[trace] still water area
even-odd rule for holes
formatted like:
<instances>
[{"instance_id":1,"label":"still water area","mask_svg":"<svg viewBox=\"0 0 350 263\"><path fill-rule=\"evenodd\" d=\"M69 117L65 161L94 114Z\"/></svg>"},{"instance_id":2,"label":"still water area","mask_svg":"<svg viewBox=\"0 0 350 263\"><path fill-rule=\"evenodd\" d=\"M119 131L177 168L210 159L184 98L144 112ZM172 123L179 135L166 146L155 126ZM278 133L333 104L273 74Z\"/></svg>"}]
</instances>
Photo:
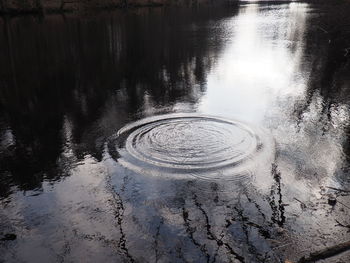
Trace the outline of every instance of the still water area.
<instances>
[{"instance_id":1,"label":"still water area","mask_svg":"<svg viewBox=\"0 0 350 263\"><path fill-rule=\"evenodd\" d=\"M350 27L350 4L325 4L286 2L240 3L234 6L170 7L145 8L87 13L50 14L44 17L26 16L1 17L0 24L0 262L275 262L296 261L312 252L350 240ZM350 262L350 252L345 252L321 262Z\"/></svg>"}]
</instances>

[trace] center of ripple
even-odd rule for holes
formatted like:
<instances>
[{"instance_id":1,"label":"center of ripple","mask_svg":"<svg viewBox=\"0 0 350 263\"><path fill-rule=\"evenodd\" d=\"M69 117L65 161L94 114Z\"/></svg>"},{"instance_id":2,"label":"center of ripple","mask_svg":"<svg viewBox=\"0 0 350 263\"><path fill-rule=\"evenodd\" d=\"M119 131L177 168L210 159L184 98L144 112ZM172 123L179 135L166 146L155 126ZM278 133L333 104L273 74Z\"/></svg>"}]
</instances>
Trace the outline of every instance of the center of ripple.
<instances>
[{"instance_id":1,"label":"center of ripple","mask_svg":"<svg viewBox=\"0 0 350 263\"><path fill-rule=\"evenodd\" d=\"M119 131L116 138L117 142L118 162L130 169L137 170L138 172L156 174L154 173L189 174L221 173L228 172L227 174L242 174L242 171L247 172L247 167L245 164L253 159L263 147L263 143L257 133L245 124L235 121L212 117L197 115L186 115L168 114L144 119L127 125Z\"/></svg>"},{"instance_id":2,"label":"center of ripple","mask_svg":"<svg viewBox=\"0 0 350 263\"><path fill-rule=\"evenodd\" d=\"M188 169L197 168L207 169L241 161L256 147L257 141L252 131L240 124L216 119L200 117L187 117L183 118L164 119L143 125L135 129L128 137L126 143L126 148L129 153L140 160L159 166L174 168L184 168Z\"/></svg>"}]
</instances>

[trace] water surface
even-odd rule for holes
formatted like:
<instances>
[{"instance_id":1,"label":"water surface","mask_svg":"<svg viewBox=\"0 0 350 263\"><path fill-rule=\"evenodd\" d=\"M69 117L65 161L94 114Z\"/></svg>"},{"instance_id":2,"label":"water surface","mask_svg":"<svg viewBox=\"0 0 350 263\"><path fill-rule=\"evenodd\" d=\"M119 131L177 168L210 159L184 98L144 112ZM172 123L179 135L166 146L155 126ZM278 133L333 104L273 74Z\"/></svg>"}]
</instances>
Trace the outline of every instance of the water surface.
<instances>
[{"instance_id":1,"label":"water surface","mask_svg":"<svg viewBox=\"0 0 350 263\"><path fill-rule=\"evenodd\" d=\"M349 121L350 49L348 6L299 3L270 4L250 3L233 7L169 8L139 9L85 14L49 15L43 18L30 16L4 17L0 20L0 242L1 262L225 262L280 262L287 259L296 260L310 252L349 240L350 187L349 170ZM326 262L349 262L350 253L342 253Z\"/></svg>"}]
</instances>

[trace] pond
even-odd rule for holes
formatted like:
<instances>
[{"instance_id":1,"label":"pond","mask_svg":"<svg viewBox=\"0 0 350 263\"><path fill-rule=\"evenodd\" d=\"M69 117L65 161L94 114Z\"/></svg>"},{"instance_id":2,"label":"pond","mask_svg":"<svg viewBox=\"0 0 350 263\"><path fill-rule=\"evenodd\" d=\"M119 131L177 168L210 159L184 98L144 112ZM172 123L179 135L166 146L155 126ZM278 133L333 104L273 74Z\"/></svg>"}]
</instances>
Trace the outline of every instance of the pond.
<instances>
[{"instance_id":1,"label":"pond","mask_svg":"<svg viewBox=\"0 0 350 263\"><path fill-rule=\"evenodd\" d=\"M84 13L50 14L44 17L28 16L1 17L0 24L0 248L1 262L274 262L297 261L303 256L350 240L350 179L349 175L350 93L350 31L349 4L320 4L287 2L243 3L234 6L170 7L159 7ZM323 262L350 262L350 253L346 252L330 258Z\"/></svg>"}]
</instances>

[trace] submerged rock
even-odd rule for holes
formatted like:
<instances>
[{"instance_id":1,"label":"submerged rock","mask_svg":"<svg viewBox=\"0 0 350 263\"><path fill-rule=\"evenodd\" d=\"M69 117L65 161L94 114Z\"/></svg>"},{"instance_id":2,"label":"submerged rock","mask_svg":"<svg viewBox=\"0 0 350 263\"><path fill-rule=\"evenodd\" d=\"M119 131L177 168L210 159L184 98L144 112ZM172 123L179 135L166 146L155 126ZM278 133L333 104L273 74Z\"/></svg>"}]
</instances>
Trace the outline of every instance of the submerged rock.
<instances>
[{"instance_id":1,"label":"submerged rock","mask_svg":"<svg viewBox=\"0 0 350 263\"><path fill-rule=\"evenodd\" d=\"M12 241L16 239L17 238L16 234L10 233L6 234L0 239L2 241Z\"/></svg>"}]
</instances>

